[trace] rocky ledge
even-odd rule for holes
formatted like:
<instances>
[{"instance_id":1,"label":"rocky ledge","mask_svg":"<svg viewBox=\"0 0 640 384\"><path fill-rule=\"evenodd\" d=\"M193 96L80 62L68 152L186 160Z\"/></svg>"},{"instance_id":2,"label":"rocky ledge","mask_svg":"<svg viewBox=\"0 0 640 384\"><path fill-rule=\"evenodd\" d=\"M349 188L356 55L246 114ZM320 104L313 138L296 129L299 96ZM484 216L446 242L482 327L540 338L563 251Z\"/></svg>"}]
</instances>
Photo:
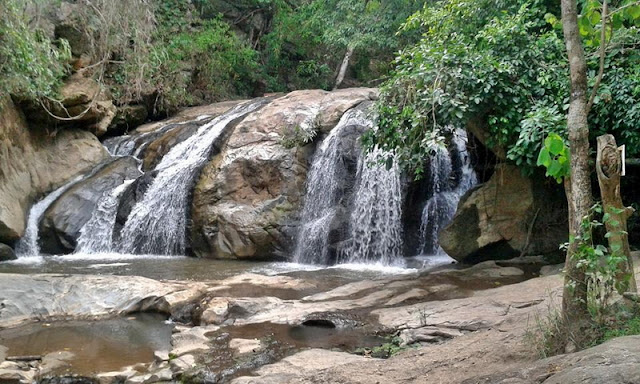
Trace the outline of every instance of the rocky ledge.
<instances>
[{"instance_id":1,"label":"rocky ledge","mask_svg":"<svg viewBox=\"0 0 640 384\"><path fill-rule=\"evenodd\" d=\"M374 382L397 383L570 383L587 382L628 383L637 381L638 373L636 357L640 351L639 337L622 338L583 352L537 361L533 352L522 340L536 316L544 316L561 294L562 278L556 274L528 279L523 270L512 266L502 267L491 261L466 269L450 269L362 281L328 280L314 274L300 274L296 276L266 276L247 273L218 281L196 282L157 281L139 277L61 275L0 275L1 306L0 327L12 327L25 322L113 317L142 311L163 312L175 322L170 349L156 352L154 362L102 373L83 382L102 382L152 383L172 381L254 383L370 383ZM50 354L35 362L6 361L0 364L0 378L17 382L52 379L72 356ZM366 348L357 354L345 344L353 334L363 346L368 334L380 337L395 335L399 347L413 346L388 359L373 358ZM322 332L326 328L333 329L342 340L334 345L325 340L300 344L299 340L290 339L292 332ZM76 376L67 382L79 382Z\"/></svg>"}]
</instances>

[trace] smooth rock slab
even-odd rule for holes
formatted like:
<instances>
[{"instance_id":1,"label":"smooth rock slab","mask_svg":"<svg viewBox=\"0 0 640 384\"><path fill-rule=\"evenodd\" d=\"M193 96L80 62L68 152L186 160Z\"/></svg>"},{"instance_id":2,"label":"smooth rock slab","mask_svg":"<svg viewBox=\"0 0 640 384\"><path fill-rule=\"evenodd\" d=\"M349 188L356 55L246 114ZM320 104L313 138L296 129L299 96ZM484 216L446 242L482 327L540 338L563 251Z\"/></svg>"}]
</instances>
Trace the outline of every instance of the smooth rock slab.
<instances>
[{"instance_id":1,"label":"smooth rock slab","mask_svg":"<svg viewBox=\"0 0 640 384\"><path fill-rule=\"evenodd\" d=\"M314 372L346 364L371 361L363 357L343 352L328 351L321 349L310 349L293 355L282 360L274 364L264 366L256 371L257 377L241 377L232 381L232 384L252 384L256 383L267 384L275 384L288 383L295 378L305 375L312 375Z\"/></svg>"},{"instance_id":2,"label":"smooth rock slab","mask_svg":"<svg viewBox=\"0 0 640 384\"><path fill-rule=\"evenodd\" d=\"M520 384L621 384L640 383L640 336L629 336L614 339L606 343L577 353L557 356L539 361L524 369L466 380L464 384L488 383L497 384L515 383Z\"/></svg>"},{"instance_id":3,"label":"smooth rock slab","mask_svg":"<svg viewBox=\"0 0 640 384\"><path fill-rule=\"evenodd\" d=\"M174 306L199 294L198 285L173 283L165 283L141 277L131 276L52 275L36 275L0 274L0 328L14 326L30 321L39 320L70 318L77 320L143 311L153 311L168 314Z\"/></svg>"},{"instance_id":4,"label":"smooth rock slab","mask_svg":"<svg viewBox=\"0 0 640 384\"><path fill-rule=\"evenodd\" d=\"M229 347L235 350L237 355L241 355L250 353L255 352L261 349L261 341L257 339L232 339L229 343Z\"/></svg>"}]
</instances>

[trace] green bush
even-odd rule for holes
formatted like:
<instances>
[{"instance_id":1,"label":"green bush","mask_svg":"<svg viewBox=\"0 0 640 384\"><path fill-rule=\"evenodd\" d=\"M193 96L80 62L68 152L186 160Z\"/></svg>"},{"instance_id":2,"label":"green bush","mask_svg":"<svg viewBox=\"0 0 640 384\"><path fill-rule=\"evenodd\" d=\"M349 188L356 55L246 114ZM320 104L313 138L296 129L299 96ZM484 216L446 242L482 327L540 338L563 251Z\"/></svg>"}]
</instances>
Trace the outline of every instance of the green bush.
<instances>
[{"instance_id":1,"label":"green bush","mask_svg":"<svg viewBox=\"0 0 640 384\"><path fill-rule=\"evenodd\" d=\"M38 26L29 24L31 17L29 12L32 1L24 2L13 0L4 0L0 5L0 93L10 94L23 99L35 99L45 96L55 96L62 79L67 73L67 64L70 57L70 50L66 41L52 42Z\"/></svg>"}]
</instances>

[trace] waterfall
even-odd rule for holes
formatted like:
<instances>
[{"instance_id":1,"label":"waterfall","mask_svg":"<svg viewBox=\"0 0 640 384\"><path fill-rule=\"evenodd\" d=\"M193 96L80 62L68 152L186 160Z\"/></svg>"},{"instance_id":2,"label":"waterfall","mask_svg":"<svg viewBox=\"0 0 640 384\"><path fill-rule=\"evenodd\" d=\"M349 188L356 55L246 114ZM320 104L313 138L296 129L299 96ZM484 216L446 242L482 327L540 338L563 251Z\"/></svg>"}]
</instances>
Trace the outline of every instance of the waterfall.
<instances>
[{"instance_id":1,"label":"waterfall","mask_svg":"<svg viewBox=\"0 0 640 384\"><path fill-rule=\"evenodd\" d=\"M140 201L135 204L122 231L121 242L121 251L128 253L175 255L186 254L186 225L188 206L188 199L194 179L200 169L208 159L212 146L230 122L255 110L266 103L265 99L254 102L244 103L237 106L198 128L197 132L186 140L173 147L162 159L155 169L157 175Z\"/></svg>"},{"instance_id":2,"label":"waterfall","mask_svg":"<svg viewBox=\"0 0 640 384\"><path fill-rule=\"evenodd\" d=\"M331 226L336 214L341 196L342 186L346 171L344 164L341 160L341 144L340 135L346 127L356 125L366 127L371 127L372 123L361 110L351 109L344 114L337 125L321 143L313 159L311 168L308 174L305 197L301 217L301 224L297 235L293 261L298 263L327 265L329 261L328 243Z\"/></svg>"},{"instance_id":3,"label":"waterfall","mask_svg":"<svg viewBox=\"0 0 640 384\"><path fill-rule=\"evenodd\" d=\"M137 137L127 135L123 136L115 137L107 139L103 143L103 145L112 156L128 156L132 155L135 150Z\"/></svg>"},{"instance_id":4,"label":"waterfall","mask_svg":"<svg viewBox=\"0 0 640 384\"><path fill-rule=\"evenodd\" d=\"M40 201L31 207L28 218L24 236L19 240L16 246L16 253L18 257L35 256L40 255L40 250L38 242L38 230L40 221L44 213L51 204L66 191L83 178L82 175L55 190L46 196Z\"/></svg>"},{"instance_id":5,"label":"waterfall","mask_svg":"<svg viewBox=\"0 0 640 384\"><path fill-rule=\"evenodd\" d=\"M432 195L427 201L423 210L420 231L420 245L419 254L434 255L445 253L438 244L438 235L441 229L449 223L454 215L460 198L472 187L477 183L477 178L466 149L467 141L466 131L457 128L453 133L452 143L454 148L451 152L443 148L437 148L435 154L431 156L430 169L430 182L433 191Z\"/></svg>"},{"instance_id":6,"label":"waterfall","mask_svg":"<svg viewBox=\"0 0 640 384\"><path fill-rule=\"evenodd\" d=\"M120 197L127 187L136 180L125 180L123 183L112 190L106 192L99 201L89 220L81 229L76 248L76 253L87 253L91 254L112 252L113 236L119 201Z\"/></svg>"},{"instance_id":7,"label":"waterfall","mask_svg":"<svg viewBox=\"0 0 640 384\"><path fill-rule=\"evenodd\" d=\"M385 265L397 265L403 263L402 249L403 245L402 232L402 186L399 167L395 158L389 170L386 165L378 161L383 158L387 158L391 155L379 149L375 149L359 159L358 180L350 223L351 231L351 243L343 252L341 259L348 263L358 263L375 262Z\"/></svg>"}]
</instances>

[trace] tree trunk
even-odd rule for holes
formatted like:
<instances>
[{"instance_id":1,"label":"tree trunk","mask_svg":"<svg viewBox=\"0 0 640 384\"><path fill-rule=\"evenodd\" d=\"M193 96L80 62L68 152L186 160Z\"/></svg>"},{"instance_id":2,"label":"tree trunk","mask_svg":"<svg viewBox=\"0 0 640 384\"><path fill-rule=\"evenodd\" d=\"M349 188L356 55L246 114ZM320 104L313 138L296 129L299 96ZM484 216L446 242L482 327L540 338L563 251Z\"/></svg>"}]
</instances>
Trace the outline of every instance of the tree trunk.
<instances>
[{"instance_id":1,"label":"tree trunk","mask_svg":"<svg viewBox=\"0 0 640 384\"><path fill-rule=\"evenodd\" d=\"M346 71L348 67L350 59L353 53L354 49L353 47L349 46L348 47L338 72L333 90L336 90L340 86L343 81L346 74Z\"/></svg>"},{"instance_id":2,"label":"tree trunk","mask_svg":"<svg viewBox=\"0 0 640 384\"><path fill-rule=\"evenodd\" d=\"M622 293L627 292L637 292L637 288L627 233L627 220L634 211L632 207L624 207L620 192L620 181L622 169L622 158L613 135L606 134L597 138L597 154L596 169L601 193L604 212L609 215L609 220L604 221L609 236L608 241L611 252L622 252L627 259L619 265L620 274L616 277L618 290Z\"/></svg>"},{"instance_id":3,"label":"tree trunk","mask_svg":"<svg viewBox=\"0 0 640 384\"><path fill-rule=\"evenodd\" d=\"M568 202L570 235L575 238L581 235L581 220L588 215L593 202L590 179L589 158L589 130L587 120L587 70L585 57L579 33L576 0L561 0L563 30L570 67L571 90L570 103L567 119L567 125L571 155L571 177L565 181L565 188ZM572 333L579 336L584 329L589 317L587 306L587 289L584 271L577 267L578 257L577 252L578 242L574 240L568 248L565 265L565 286L563 294L563 314Z\"/></svg>"}]
</instances>

